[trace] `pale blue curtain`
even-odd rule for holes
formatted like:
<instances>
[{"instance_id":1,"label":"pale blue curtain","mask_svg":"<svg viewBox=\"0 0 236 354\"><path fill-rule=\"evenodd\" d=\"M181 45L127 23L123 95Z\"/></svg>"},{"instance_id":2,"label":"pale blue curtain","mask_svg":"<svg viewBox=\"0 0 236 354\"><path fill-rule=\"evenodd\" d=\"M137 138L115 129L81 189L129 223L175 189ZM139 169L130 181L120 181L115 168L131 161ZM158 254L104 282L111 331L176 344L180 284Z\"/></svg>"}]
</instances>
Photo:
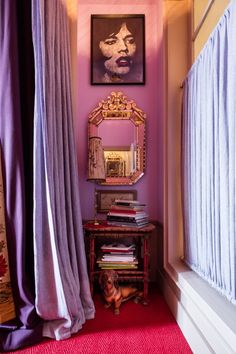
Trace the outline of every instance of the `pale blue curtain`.
<instances>
[{"instance_id":1,"label":"pale blue curtain","mask_svg":"<svg viewBox=\"0 0 236 354\"><path fill-rule=\"evenodd\" d=\"M74 138L71 96L70 61L68 19L61 0L32 0L32 17L33 39L36 72L35 81L34 165L34 242L35 264L36 294L36 306L38 314L44 319L44 335L52 338L61 339L67 338L80 329L85 320L94 317L94 305L90 293L81 218L77 169L77 162Z\"/></svg>"},{"instance_id":2,"label":"pale blue curtain","mask_svg":"<svg viewBox=\"0 0 236 354\"><path fill-rule=\"evenodd\" d=\"M183 114L183 171L183 196L184 218L185 260L188 265L231 301L236 303L236 101L235 97L236 89L236 1L232 1L217 25L187 76L184 85Z\"/></svg>"}]
</instances>

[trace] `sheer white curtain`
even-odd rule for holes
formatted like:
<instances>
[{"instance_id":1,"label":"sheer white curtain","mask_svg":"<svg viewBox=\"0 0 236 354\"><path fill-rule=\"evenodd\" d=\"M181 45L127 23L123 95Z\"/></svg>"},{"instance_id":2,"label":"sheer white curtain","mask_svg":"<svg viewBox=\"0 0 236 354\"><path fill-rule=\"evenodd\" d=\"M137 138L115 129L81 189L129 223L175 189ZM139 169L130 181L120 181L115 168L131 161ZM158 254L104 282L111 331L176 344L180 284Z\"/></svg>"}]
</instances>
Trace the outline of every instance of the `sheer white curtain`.
<instances>
[{"instance_id":1,"label":"sheer white curtain","mask_svg":"<svg viewBox=\"0 0 236 354\"><path fill-rule=\"evenodd\" d=\"M229 5L187 76L184 86L183 113L183 138L182 142L183 162L183 195L185 250L185 260L188 265L235 304L236 300L236 100L235 96L236 90L236 1L234 0Z\"/></svg>"},{"instance_id":2,"label":"sheer white curtain","mask_svg":"<svg viewBox=\"0 0 236 354\"><path fill-rule=\"evenodd\" d=\"M36 298L36 306L38 314L44 319L44 335L58 339L68 338L81 328L86 319L94 318L94 305L91 297L88 278L81 215L80 207L76 152L74 140L71 94L69 37L68 28L68 18L62 1L54 0L32 0L32 22L35 63L35 106L34 129L34 242L35 264Z\"/></svg>"}]
</instances>

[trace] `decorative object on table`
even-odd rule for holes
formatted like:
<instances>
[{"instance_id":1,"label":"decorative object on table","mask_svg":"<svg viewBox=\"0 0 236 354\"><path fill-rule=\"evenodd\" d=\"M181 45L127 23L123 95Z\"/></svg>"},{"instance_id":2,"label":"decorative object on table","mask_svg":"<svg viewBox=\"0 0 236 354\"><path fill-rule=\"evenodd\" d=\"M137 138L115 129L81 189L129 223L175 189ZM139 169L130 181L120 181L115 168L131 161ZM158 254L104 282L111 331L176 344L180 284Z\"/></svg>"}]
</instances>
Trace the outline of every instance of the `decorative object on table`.
<instances>
[{"instance_id":1,"label":"decorative object on table","mask_svg":"<svg viewBox=\"0 0 236 354\"><path fill-rule=\"evenodd\" d=\"M111 206L107 215L107 219L108 225L117 226L133 227L140 228L146 226L149 222L148 218L148 214L144 210L145 204L135 200L132 201L128 200L117 199Z\"/></svg>"},{"instance_id":2,"label":"decorative object on table","mask_svg":"<svg viewBox=\"0 0 236 354\"><path fill-rule=\"evenodd\" d=\"M109 210L111 206L115 201L116 199L135 200L137 197L137 191L135 190L97 190L97 207L99 212L102 213L107 213Z\"/></svg>"},{"instance_id":3,"label":"decorative object on table","mask_svg":"<svg viewBox=\"0 0 236 354\"><path fill-rule=\"evenodd\" d=\"M143 292L134 287L130 286L119 286L118 279L118 273L114 270L103 270L100 275L99 279L99 283L102 290L105 302L105 307L107 308L114 304L114 312L117 316L120 312L121 303L130 299L133 298L137 304L143 297Z\"/></svg>"},{"instance_id":4,"label":"decorative object on table","mask_svg":"<svg viewBox=\"0 0 236 354\"><path fill-rule=\"evenodd\" d=\"M94 224L97 225L99 224L97 220L97 202L96 187L96 183L100 182L105 180L105 171L104 152L102 146L102 142L100 137L90 137L89 140L89 151L88 172L88 181L93 181L94 183Z\"/></svg>"},{"instance_id":5,"label":"decorative object on table","mask_svg":"<svg viewBox=\"0 0 236 354\"><path fill-rule=\"evenodd\" d=\"M129 84L141 85L145 84L145 22L145 16L141 14L120 15L91 15L91 84L96 85L121 85L131 85Z\"/></svg>"}]
</instances>

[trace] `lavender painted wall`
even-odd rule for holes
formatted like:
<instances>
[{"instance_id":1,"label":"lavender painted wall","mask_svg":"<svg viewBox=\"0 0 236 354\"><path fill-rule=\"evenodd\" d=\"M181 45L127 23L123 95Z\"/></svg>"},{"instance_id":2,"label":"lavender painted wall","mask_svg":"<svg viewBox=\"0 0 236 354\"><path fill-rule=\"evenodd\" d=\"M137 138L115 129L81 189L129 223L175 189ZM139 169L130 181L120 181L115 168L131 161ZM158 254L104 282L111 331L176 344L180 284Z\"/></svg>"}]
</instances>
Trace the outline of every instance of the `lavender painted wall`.
<instances>
[{"instance_id":1,"label":"lavender painted wall","mask_svg":"<svg viewBox=\"0 0 236 354\"><path fill-rule=\"evenodd\" d=\"M149 214L150 218L163 222L163 104L164 100L163 83L163 74L162 21L163 17L162 12L162 0L133 0L129 6L127 1L122 0L118 1L111 1L99 0L78 0L78 31L77 54L77 69L78 81L76 126L78 139L79 180L81 200L82 216L85 219L93 218L94 187L92 183L86 181L87 175L87 124L89 112L96 107L99 101L106 98L113 91L121 91L127 96L135 100L138 106L147 114L146 145L147 157L145 174L137 183L132 186L124 186L116 187L110 186L98 187L98 189L136 189L138 193L138 199L148 204L146 209ZM90 86L90 14L133 14L145 14L146 30L146 84L143 86L121 86Z\"/></svg>"}]
</instances>

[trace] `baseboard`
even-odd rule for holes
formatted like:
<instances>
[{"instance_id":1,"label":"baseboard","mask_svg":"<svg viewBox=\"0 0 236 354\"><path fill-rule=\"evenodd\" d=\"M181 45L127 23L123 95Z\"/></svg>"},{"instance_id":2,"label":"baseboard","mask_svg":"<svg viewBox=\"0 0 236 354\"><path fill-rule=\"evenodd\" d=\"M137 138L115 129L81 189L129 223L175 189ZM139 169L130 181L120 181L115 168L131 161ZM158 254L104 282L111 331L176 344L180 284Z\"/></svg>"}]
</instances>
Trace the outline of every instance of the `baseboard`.
<instances>
[{"instance_id":1,"label":"baseboard","mask_svg":"<svg viewBox=\"0 0 236 354\"><path fill-rule=\"evenodd\" d=\"M198 294L196 288L191 290L191 278L199 277L195 273L187 269L186 271L177 273L174 278L165 270L159 272L158 277L158 282L166 301L180 328L194 353L200 354L217 353L221 354L231 353L235 353L236 336L236 332L233 324L235 321L234 311L236 311L235 306L231 304L220 295L218 294L203 281L198 279L202 287L206 288L206 298ZM232 307L232 319L229 318L228 323L224 322L214 306L215 300L218 304L222 299L222 305L226 308ZM207 303L208 296L207 292L210 291L210 304ZM234 320L231 327L231 320ZM188 272L191 272L191 276L189 276Z\"/></svg>"}]
</instances>

